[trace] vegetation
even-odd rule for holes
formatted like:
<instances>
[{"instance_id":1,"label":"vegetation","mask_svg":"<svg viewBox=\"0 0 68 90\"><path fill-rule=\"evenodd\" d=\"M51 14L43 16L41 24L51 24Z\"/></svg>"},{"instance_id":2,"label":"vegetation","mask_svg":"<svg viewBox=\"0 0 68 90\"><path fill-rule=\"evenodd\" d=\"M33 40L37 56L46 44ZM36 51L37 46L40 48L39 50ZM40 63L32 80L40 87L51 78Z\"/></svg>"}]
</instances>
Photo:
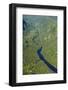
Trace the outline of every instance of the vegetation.
<instances>
[{"instance_id":1,"label":"vegetation","mask_svg":"<svg viewBox=\"0 0 68 90\"><path fill-rule=\"evenodd\" d=\"M43 63L40 59L37 54L37 50L42 46L43 50L42 48L42 53L44 57L45 57L47 61L55 67L57 68L57 17L55 16L44 16L24 15L23 18L23 53L24 51L23 58L23 69L22 71L24 75L33 74L41 74L54 73L53 71L48 68L46 64Z\"/></svg>"}]
</instances>

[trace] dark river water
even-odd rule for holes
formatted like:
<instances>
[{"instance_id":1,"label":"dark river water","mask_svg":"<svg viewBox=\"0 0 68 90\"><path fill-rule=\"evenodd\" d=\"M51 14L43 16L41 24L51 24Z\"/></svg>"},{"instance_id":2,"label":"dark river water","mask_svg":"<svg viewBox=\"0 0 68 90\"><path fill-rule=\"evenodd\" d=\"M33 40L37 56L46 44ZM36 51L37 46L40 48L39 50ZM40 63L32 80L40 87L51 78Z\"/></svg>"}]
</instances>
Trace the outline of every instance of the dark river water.
<instances>
[{"instance_id":1,"label":"dark river water","mask_svg":"<svg viewBox=\"0 0 68 90\"><path fill-rule=\"evenodd\" d=\"M57 69L47 61L44 57L41 52L42 51L42 47L38 49L37 52L38 57L39 55L40 60L42 60L48 67L50 69L54 72L57 73Z\"/></svg>"}]
</instances>

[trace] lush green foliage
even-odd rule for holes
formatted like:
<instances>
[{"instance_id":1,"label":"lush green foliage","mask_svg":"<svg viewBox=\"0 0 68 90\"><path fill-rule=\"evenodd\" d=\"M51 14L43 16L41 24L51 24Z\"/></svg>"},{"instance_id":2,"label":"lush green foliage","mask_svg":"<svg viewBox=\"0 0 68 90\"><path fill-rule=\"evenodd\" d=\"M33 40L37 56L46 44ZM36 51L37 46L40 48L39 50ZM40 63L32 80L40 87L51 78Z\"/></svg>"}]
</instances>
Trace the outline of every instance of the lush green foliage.
<instances>
[{"instance_id":1,"label":"lush green foliage","mask_svg":"<svg viewBox=\"0 0 68 90\"><path fill-rule=\"evenodd\" d=\"M23 58L23 70L22 70L24 75L31 74L43 74L52 73L54 72L50 70L47 66L47 65L44 64L39 58L37 54L38 47L39 49L42 45L43 48L42 53L44 57L45 57L48 62L57 68L57 17L55 16L37 16L25 15L24 14L23 19L26 23L25 24L25 29L23 31L23 53L24 51Z\"/></svg>"}]
</instances>

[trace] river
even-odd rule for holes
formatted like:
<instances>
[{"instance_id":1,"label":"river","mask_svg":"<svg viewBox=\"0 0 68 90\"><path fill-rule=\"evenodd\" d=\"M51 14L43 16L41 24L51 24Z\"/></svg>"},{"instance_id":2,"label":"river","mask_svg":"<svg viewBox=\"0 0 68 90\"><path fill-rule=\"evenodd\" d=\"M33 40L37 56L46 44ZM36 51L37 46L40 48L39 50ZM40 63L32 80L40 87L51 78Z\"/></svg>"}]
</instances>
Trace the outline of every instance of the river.
<instances>
[{"instance_id":1,"label":"river","mask_svg":"<svg viewBox=\"0 0 68 90\"><path fill-rule=\"evenodd\" d=\"M57 73L57 69L47 61L44 57L41 52L42 51L42 47L38 49L37 52L38 57L39 55L40 60L42 60L48 67L50 69L54 72Z\"/></svg>"}]
</instances>

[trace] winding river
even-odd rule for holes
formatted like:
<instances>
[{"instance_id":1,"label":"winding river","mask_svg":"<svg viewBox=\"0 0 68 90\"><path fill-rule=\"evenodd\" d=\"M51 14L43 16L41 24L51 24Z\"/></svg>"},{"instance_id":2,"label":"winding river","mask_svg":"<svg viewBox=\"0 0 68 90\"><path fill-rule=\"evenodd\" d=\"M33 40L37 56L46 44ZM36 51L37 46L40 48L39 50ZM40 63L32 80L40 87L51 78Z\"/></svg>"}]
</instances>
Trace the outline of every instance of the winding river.
<instances>
[{"instance_id":1,"label":"winding river","mask_svg":"<svg viewBox=\"0 0 68 90\"><path fill-rule=\"evenodd\" d=\"M54 72L57 73L57 69L47 61L44 57L41 52L42 51L42 47L37 50L37 54L39 57L48 67L50 69Z\"/></svg>"}]
</instances>

